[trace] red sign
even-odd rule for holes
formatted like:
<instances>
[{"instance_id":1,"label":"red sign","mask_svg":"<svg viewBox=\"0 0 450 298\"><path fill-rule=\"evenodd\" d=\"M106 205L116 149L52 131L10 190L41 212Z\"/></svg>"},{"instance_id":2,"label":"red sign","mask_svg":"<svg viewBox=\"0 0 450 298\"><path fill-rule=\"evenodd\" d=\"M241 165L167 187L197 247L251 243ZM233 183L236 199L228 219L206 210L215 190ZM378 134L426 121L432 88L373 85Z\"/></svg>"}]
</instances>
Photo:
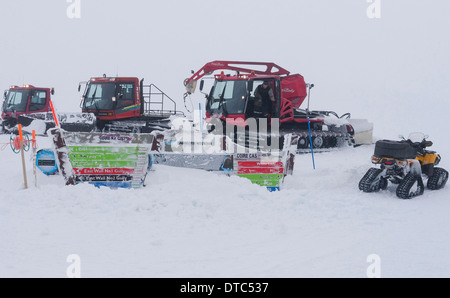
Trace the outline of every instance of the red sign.
<instances>
[{"instance_id":1,"label":"red sign","mask_svg":"<svg viewBox=\"0 0 450 298\"><path fill-rule=\"evenodd\" d=\"M283 167L283 163L280 161L277 162L273 161L238 161L238 167L280 167L282 168Z\"/></svg>"},{"instance_id":2,"label":"red sign","mask_svg":"<svg viewBox=\"0 0 450 298\"><path fill-rule=\"evenodd\" d=\"M134 169L124 168L73 168L75 175L129 175L133 174L135 170Z\"/></svg>"}]
</instances>

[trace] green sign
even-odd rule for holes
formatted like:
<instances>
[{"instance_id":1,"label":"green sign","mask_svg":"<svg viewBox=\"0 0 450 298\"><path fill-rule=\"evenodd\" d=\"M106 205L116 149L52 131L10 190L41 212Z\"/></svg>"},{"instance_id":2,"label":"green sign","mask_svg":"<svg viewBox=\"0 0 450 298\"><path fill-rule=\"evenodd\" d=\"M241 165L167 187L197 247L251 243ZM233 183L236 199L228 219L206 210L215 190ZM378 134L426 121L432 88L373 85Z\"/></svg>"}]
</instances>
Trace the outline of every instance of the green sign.
<instances>
[{"instance_id":1,"label":"green sign","mask_svg":"<svg viewBox=\"0 0 450 298\"><path fill-rule=\"evenodd\" d=\"M237 176L249 179L253 183L258 185L267 187L270 191L279 190L285 174L285 165L279 157L265 154L235 154L233 158L233 171Z\"/></svg>"},{"instance_id":2,"label":"green sign","mask_svg":"<svg viewBox=\"0 0 450 298\"><path fill-rule=\"evenodd\" d=\"M99 186L107 186L115 188L138 188L142 186L148 170L149 154L153 137L152 135L136 134L122 134L94 133L90 134L80 133L68 133L65 135L68 151L68 156L74 172L76 182L87 182Z\"/></svg>"}]
</instances>

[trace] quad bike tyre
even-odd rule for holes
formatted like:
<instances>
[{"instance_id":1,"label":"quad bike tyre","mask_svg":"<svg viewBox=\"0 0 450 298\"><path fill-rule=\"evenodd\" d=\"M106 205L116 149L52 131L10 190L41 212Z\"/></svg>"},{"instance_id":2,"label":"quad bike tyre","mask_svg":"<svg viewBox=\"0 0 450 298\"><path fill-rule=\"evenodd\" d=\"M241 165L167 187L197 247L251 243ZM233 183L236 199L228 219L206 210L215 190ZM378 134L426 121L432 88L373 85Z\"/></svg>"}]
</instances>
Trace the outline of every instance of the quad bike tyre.
<instances>
[{"instance_id":1,"label":"quad bike tyre","mask_svg":"<svg viewBox=\"0 0 450 298\"><path fill-rule=\"evenodd\" d=\"M396 192L397 197L401 198L402 199L410 199L417 196L422 195L424 192L424 185L421 177L413 174L412 173L408 173L398 186ZM417 186L414 188L415 184Z\"/></svg>"},{"instance_id":2,"label":"quad bike tyre","mask_svg":"<svg viewBox=\"0 0 450 298\"><path fill-rule=\"evenodd\" d=\"M382 189L384 189L383 190L387 188L387 184L388 182L386 178L380 176L381 172L383 171L382 169L374 168L370 168L359 182L359 189L366 193L377 192Z\"/></svg>"},{"instance_id":3,"label":"quad bike tyre","mask_svg":"<svg viewBox=\"0 0 450 298\"><path fill-rule=\"evenodd\" d=\"M449 174L445 169L437 167L435 167L433 171L433 173L429 178L427 184L427 188L431 190L437 190L443 188L448 180Z\"/></svg>"}]
</instances>

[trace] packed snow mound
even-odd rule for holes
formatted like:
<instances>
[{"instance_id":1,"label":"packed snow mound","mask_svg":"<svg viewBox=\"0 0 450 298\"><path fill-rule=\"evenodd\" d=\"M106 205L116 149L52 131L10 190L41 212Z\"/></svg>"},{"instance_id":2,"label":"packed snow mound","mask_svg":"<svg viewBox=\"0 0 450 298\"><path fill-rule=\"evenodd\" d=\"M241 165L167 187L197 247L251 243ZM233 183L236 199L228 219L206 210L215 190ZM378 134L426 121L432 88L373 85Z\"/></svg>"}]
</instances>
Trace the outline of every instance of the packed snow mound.
<instances>
[{"instance_id":1,"label":"packed snow mound","mask_svg":"<svg viewBox=\"0 0 450 298\"><path fill-rule=\"evenodd\" d=\"M90 185L65 186L62 176L48 176L38 173L38 187L34 186L30 151L26 156L30 189L24 191L20 157L9 150L1 151L0 212L4 224L0 225L0 277L66 277L66 257L72 253L80 256L82 277L341 277L366 277L368 256L374 254L381 256L381 277L448 277L450 265L448 250L450 246L449 230L450 186L438 191L426 191L423 196L410 200L398 200L391 185L387 190L372 194L361 193L358 189L358 182L371 165L374 146L362 146L315 155L316 170L312 169L311 154L297 155L293 176L287 176L281 191L270 193L264 188L236 176L228 177L222 173L155 165L147 176L146 187L132 190L122 189L96 188ZM38 137L39 148L50 148L50 139ZM449 162L444 158L441 167L449 169ZM10 140L5 136L0 136L1 143Z\"/></svg>"},{"instance_id":2,"label":"packed snow mound","mask_svg":"<svg viewBox=\"0 0 450 298\"><path fill-rule=\"evenodd\" d=\"M319 117L323 118L325 124L330 125L341 126L349 124L349 123L348 119L343 118L339 118L331 116L322 115Z\"/></svg>"},{"instance_id":3,"label":"packed snow mound","mask_svg":"<svg viewBox=\"0 0 450 298\"><path fill-rule=\"evenodd\" d=\"M33 130L35 131L37 135L45 135L46 133L46 123L44 120L36 119L35 118L28 126L24 127L23 126L23 131L27 132L27 133L31 134Z\"/></svg>"}]
</instances>

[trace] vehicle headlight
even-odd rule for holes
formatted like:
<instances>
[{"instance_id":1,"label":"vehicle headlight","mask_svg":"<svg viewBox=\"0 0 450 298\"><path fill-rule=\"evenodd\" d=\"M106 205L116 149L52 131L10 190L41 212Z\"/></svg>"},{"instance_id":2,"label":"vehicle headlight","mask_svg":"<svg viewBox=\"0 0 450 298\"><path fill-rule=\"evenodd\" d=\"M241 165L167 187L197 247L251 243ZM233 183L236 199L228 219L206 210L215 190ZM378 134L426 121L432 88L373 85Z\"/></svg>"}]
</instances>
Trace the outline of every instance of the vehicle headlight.
<instances>
[{"instance_id":1,"label":"vehicle headlight","mask_svg":"<svg viewBox=\"0 0 450 298\"><path fill-rule=\"evenodd\" d=\"M438 165L441 159L440 155L438 153L435 161L435 165Z\"/></svg>"}]
</instances>

